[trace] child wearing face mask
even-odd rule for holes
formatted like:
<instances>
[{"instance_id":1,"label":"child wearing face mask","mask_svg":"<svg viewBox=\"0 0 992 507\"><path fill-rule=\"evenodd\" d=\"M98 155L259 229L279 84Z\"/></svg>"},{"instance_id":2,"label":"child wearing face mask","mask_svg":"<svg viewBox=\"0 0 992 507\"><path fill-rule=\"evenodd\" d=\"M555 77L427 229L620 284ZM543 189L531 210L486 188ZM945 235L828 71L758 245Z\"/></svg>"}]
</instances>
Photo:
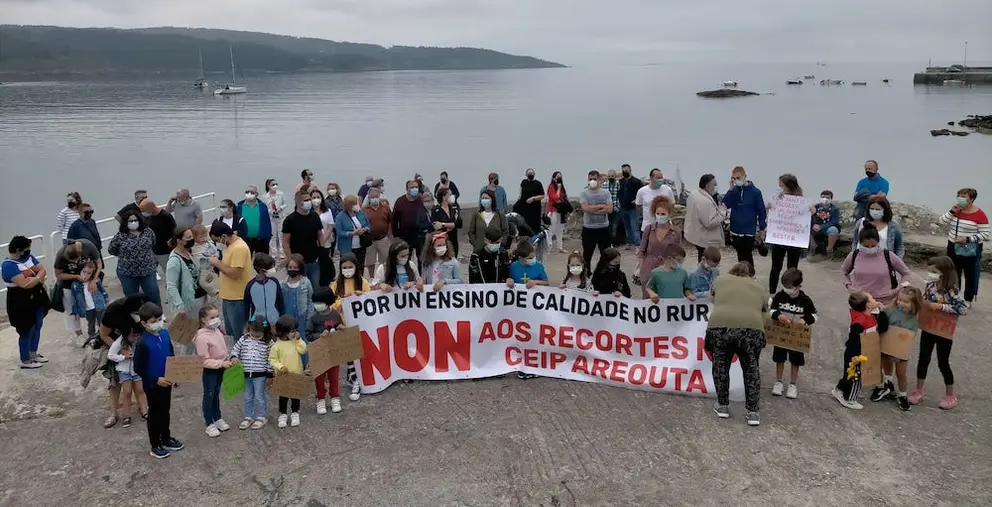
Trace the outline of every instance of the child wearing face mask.
<instances>
[{"instance_id":1,"label":"child wearing face mask","mask_svg":"<svg viewBox=\"0 0 992 507\"><path fill-rule=\"evenodd\" d=\"M260 319L268 323L268 325L273 325L285 309L282 288L279 282L276 278L275 261L270 255L263 253L255 253L253 260L253 265L256 275L246 286L244 294L245 316L249 319Z\"/></svg>"},{"instance_id":2,"label":"child wearing face mask","mask_svg":"<svg viewBox=\"0 0 992 507\"><path fill-rule=\"evenodd\" d=\"M332 307L337 299L331 289L324 287L318 287L313 294L313 305L316 311L310 317L306 325L306 332L307 342L311 343L320 338L324 332L333 332L343 327L343 320L339 312ZM317 400L316 405L316 411L318 415L325 415L327 411L327 396L330 396L331 413L339 413L342 409L340 397L340 366L336 365L315 378Z\"/></svg>"},{"instance_id":3,"label":"child wearing face mask","mask_svg":"<svg viewBox=\"0 0 992 507\"><path fill-rule=\"evenodd\" d=\"M526 288L530 289L536 286L549 286L548 277L544 265L537 260L535 247L525 240L520 240L517 245L515 251L518 258L510 265L508 278L505 280L508 287L513 288L517 283L524 284Z\"/></svg>"},{"instance_id":4,"label":"child wearing face mask","mask_svg":"<svg viewBox=\"0 0 992 507\"><path fill-rule=\"evenodd\" d=\"M330 304L332 309L337 312L341 312L343 298L354 295L359 296L371 290L370 282L362 276L357 258L352 252L341 255L338 277L330 287L335 298ZM357 380L356 367L354 361L348 361L346 378L351 390L349 397L350 401L358 401L361 395L360 386ZM317 305L315 302L315 310Z\"/></svg>"},{"instance_id":5,"label":"child wearing face mask","mask_svg":"<svg viewBox=\"0 0 992 507\"><path fill-rule=\"evenodd\" d=\"M435 291L441 290L446 284L460 284L465 282L461 279L460 265L455 257L453 249L446 233L442 232L432 236L430 243L425 247L422 257L424 268L424 285L431 285Z\"/></svg>"},{"instance_id":6,"label":"child wearing face mask","mask_svg":"<svg viewBox=\"0 0 992 507\"><path fill-rule=\"evenodd\" d=\"M932 257L928 262L928 280L923 293L924 305L928 311L952 315L956 318L967 313L967 302L961 297L957 274L953 260L946 256ZM909 393L908 400L913 405L921 403L924 398L924 385L933 352L936 347L937 362L945 384L945 396L938 405L939 409L950 410L957 406L959 400L954 391L954 376L949 361L953 340L923 330L920 339L920 355L918 360L916 387Z\"/></svg>"},{"instance_id":7,"label":"child wearing face mask","mask_svg":"<svg viewBox=\"0 0 992 507\"><path fill-rule=\"evenodd\" d=\"M88 325L88 334L87 342L98 338L99 324L109 301L109 297L104 288L101 280L97 277L98 267L95 261L89 261L83 267L79 275L80 279L73 281L70 287L72 296L72 306L70 310L71 315L85 317Z\"/></svg>"},{"instance_id":8,"label":"child wearing face mask","mask_svg":"<svg viewBox=\"0 0 992 507\"><path fill-rule=\"evenodd\" d=\"M312 297L315 290L308 278L304 276L305 262L302 256L298 254L292 254L289 259L286 266L287 274L287 279L281 283L280 287L283 295L283 302L284 306L283 313L294 316L299 323L298 331L305 336L307 332L307 323L314 311Z\"/></svg>"},{"instance_id":9,"label":"child wearing face mask","mask_svg":"<svg viewBox=\"0 0 992 507\"><path fill-rule=\"evenodd\" d=\"M908 385L907 372L908 361L882 354L881 359L881 367L884 381L873 389L870 399L875 403L886 399L896 399L901 410L909 411L911 406L907 394ZM923 298L920 290L910 285L899 288L895 301L883 309L888 318L890 327L898 327L915 333L919 331L919 313L923 307ZM895 384L892 376L893 370L895 371Z\"/></svg>"},{"instance_id":10,"label":"child wearing face mask","mask_svg":"<svg viewBox=\"0 0 992 507\"><path fill-rule=\"evenodd\" d=\"M589 284L584 266L584 259L579 251L573 251L568 257L566 262L567 266L567 273L558 288L584 291L588 290Z\"/></svg>"},{"instance_id":11,"label":"child wearing face mask","mask_svg":"<svg viewBox=\"0 0 992 507\"><path fill-rule=\"evenodd\" d=\"M192 228L194 236L194 246L190 251L193 263L199 267L198 285L207 293L207 302L211 304L215 302L219 293L218 282L218 276L215 269L210 263L209 258L219 256L219 251L216 245L210 238L208 229L202 225L197 225Z\"/></svg>"},{"instance_id":12,"label":"child wearing face mask","mask_svg":"<svg viewBox=\"0 0 992 507\"><path fill-rule=\"evenodd\" d=\"M260 320L252 320L246 327L245 333L235 344L231 350L231 357L232 363L236 361L243 365L245 382L244 401L244 419L238 426L240 430L257 430L263 428L266 423L268 396L267 387L273 375L273 370L269 361L269 356L271 349L270 328Z\"/></svg>"},{"instance_id":13,"label":"child wearing face mask","mask_svg":"<svg viewBox=\"0 0 992 507\"><path fill-rule=\"evenodd\" d=\"M688 274L682 266L686 253L683 247L676 243L667 244L663 252L663 264L651 271L651 275L646 285L648 296L652 302L657 303L662 299L678 299L685 298L695 302L696 298L690 287Z\"/></svg>"},{"instance_id":14,"label":"child wearing face mask","mask_svg":"<svg viewBox=\"0 0 992 507\"><path fill-rule=\"evenodd\" d=\"M507 252L502 246L502 233L496 229L486 229L482 248L472 254L469 263L469 283L475 284L484 283L496 283L509 277L509 270L510 260Z\"/></svg>"},{"instance_id":15,"label":"child wearing face mask","mask_svg":"<svg viewBox=\"0 0 992 507\"><path fill-rule=\"evenodd\" d=\"M115 364L114 371L120 386L121 402L120 413L122 428L130 428L132 408L131 404L132 394L138 403L139 413L144 420L148 418L148 402L141 381L141 377L135 372L133 364L133 353L136 345L145 331L142 325L136 322L132 329L123 333L116 339L108 350L107 359Z\"/></svg>"},{"instance_id":16,"label":"child wearing face mask","mask_svg":"<svg viewBox=\"0 0 992 507\"><path fill-rule=\"evenodd\" d=\"M378 266L371 285L386 292L390 292L396 288L423 290L423 281L415 263L411 260L412 248L404 240L396 240L391 247L387 260Z\"/></svg>"},{"instance_id":17,"label":"child wearing face mask","mask_svg":"<svg viewBox=\"0 0 992 507\"><path fill-rule=\"evenodd\" d=\"M844 371L841 379L831 393L843 407L855 410L860 410L864 408L857 400L860 394L862 384L861 379L861 367L858 358L862 355L861 338L862 334L875 331L880 334L886 332L889 326L887 314L880 310L884 307L879 303L867 292L858 291L850 294L848 300L851 322L843 356Z\"/></svg>"},{"instance_id":18,"label":"child wearing face mask","mask_svg":"<svg viewBox=\"0 0 992 507\"><path fill-rule=\"evenodd\" d=\"M164 378L167 358L174 355L174 348L166 329L161 307L154 303L149 302L142 305L138 310L139 322L146 329L139 342L135 345L133 357L133 369L141 378L148 402L148 414L147 425L152 457L160 459L169 457L171 453L183 449L184 445L172 436L170 430L170 412L173 383Z\"/></svg>"},{"instance_id":19,"label":"child wearing face mask","mask_svg":"<svg viewBox=\"0 0 992 507\"><path fill-rule=\"evenodd\" d=\"M719 266L722 256L719 248L713 247L706 247L703 252L703 257L694 271L689 274L689 284L694 295L698 298L709 298L711 291L713 282L720 273Z\"/></svg>"},{"instance_id":20,"label":"child wearing face mask","mask_svg":"<svg viewBox=\"0 0 992 507\"><path fill-rule=\"evenodd\" d=\"M787 324L797 323L801 322L807 326L813 325L817 319L817 310L812 300L801 288L803 281L803 275L800 270L794 268L786 270L781 278L782 289L772 299L770 307L771 318ZM805 365L804 353L775 346L773 350L772 360L776 365L776 380L772 390L773 396L783 396L783 386L784 366L787 359L791 366L789 386L785 394L788 399L796 399L798 395L797 381L800 367Z\"/></svg>"},{"instance_id":21,"label":"child wearing face mask","mask_svg":"<svg viewBox=\"0 0 992 507\"><path fill-rule=\"evenodd\" d=\"M228 431L231 427L221 418L220 401L220 393L225 369L231 366L238 359L231 359L227 347L224 334L220 329L222 324L218 309L211 305L207 305L200 309L198 317L200 326L193 340L197 355L203 359L202 385L203 383L202 413L206 427L206 434L211 438L219 436L221 432Z\"/></svg>"},{"instance_id":22,"label":"child wearing face mask","mask_svg":"<svg viewBox=\"0 0 992 507\"><path fill-rule=\"evenodd\" d=\"M302 337L297 331L298 324L293 316L283 315L276 321L273 333L276 337L276 341L272 346L269 357L269 361L274 371L278 374L285 374L289 373L304 374L303 356L306 352L306 344ZM300 399L279 396L279 415L277 427L281 429L287 427L287 420L290 426L296 427L300 425Z\"/></svg>"}]
</instances>

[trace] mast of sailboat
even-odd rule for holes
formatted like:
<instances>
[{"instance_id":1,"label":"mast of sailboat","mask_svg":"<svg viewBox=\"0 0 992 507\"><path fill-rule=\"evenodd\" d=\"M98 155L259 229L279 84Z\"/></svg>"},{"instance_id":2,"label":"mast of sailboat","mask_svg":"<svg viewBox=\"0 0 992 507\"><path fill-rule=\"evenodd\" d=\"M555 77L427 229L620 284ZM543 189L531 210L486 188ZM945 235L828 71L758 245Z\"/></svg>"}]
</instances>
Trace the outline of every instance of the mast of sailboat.
<instances>
[{"instance_id":1,"label":"mast of sailboat","mask_svg":"<svg viewBox=\"0 0 992 507\"><path fill-rule=\"evenodd\" d=\"M199 73L200 71L199 77L201 81L205 78L204 67L203 69L202 52L202 48L198 48L199 58Z\"/></svg>"},{"instance_id":2,"label":"mast of sailboat","mask_svg":"<svg viewBox=\"0 0 992 507\"><path fill-rule=\"evenodd\" d=\"M963 66L966 70L967 68L967 55L968 43L969 42L965 41L964 46L964 58L962 67Z\"/></svg>"},{"instance_id":3,"label":"mast of sailboat","mask_svg":"<svg viewBox=\"0 0 992 507\"><path fill-rule=\"evenodd\" d=\"M235 68L235 64L233 58L233 44L229 45L231 62L232 72L232 84L236 83Z\"/></svg>"}]
</instances>

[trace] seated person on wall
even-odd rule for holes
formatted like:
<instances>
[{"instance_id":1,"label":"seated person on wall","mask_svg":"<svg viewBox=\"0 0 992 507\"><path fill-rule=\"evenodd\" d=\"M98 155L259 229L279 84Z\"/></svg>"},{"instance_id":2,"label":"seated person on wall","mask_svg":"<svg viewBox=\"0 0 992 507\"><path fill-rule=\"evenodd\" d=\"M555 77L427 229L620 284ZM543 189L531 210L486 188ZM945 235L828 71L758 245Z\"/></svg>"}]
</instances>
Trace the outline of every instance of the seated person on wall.
<instances>
[{"instance_id":1,"label":"seated person on wall","mask_svg":"<svg viewBox=\"0 0 992 507\"><path fill-rule=\"evenodd\" d=\"M812 217L811 236L811 248L815 254L821 254L825 252L828 258L835 258L834 250L839 237L840 227L840 209L833 201L833 193L829 190L823 190L820 195L820 202L816 204Z\"/></svg>"}]
</instances>

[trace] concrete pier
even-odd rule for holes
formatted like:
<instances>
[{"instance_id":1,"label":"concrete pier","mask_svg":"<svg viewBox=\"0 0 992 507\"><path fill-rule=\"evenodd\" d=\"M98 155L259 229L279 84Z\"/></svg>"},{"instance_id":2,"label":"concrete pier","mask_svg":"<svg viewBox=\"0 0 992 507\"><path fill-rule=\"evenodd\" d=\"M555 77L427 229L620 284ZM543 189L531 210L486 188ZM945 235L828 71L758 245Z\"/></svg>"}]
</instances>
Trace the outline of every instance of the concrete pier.
<instances>
[{"instance_id":1,"label":"concrete pier","mask_svg":"<svg viewBox=\"0 0 992 507\"><path fill-rule=\"evenodd\" d=\"M945 80L958 80L963 81L969 84L992 84L992 67L967 67L964 71L951 68L952 67L928 67L925 71L914 74L913 84L942 85Z\"/></svg>"}]
</instances>

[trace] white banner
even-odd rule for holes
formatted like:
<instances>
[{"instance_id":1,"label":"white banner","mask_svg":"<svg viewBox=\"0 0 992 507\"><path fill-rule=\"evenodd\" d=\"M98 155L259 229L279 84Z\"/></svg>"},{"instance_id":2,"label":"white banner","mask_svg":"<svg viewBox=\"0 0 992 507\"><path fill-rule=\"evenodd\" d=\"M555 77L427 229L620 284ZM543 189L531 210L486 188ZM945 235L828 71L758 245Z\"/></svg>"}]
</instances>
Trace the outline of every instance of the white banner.
<instances>
[{"instance_id":1,"label":"white banner","mask_svg":"<svg viewBox=\"0 0 992 507\"><path fill-rule=\"evenodd\" d=\"M769 211L767 218L767 226L766 243L780 245L803 248L808 248L810 241L811 215L810 207L805 198L801 196L781 195L776 198L774 205Z\"/></svg>"},{"instance_id":2,"label":"white banner","mask_svg":"<svg viewBox=\"0 0 992 507\"><path fill-rule=\"evenodd\" d=\"M711 362L703 349L710 304L684 300L662 300L659 304L604 295L594 297L582 292L545 287L511 289L499 284L478 285L450 285L439 291L398 290L345 298L342 308L346 324L360 327L364 350L359 370L363 393L377 393L398 380L446 380L480 378L520 371L542 376L598 383L641 390L715 396ZM743 400L741 371L735 357L731 373L731 399Z\"/></svg>"}]
</instances>

